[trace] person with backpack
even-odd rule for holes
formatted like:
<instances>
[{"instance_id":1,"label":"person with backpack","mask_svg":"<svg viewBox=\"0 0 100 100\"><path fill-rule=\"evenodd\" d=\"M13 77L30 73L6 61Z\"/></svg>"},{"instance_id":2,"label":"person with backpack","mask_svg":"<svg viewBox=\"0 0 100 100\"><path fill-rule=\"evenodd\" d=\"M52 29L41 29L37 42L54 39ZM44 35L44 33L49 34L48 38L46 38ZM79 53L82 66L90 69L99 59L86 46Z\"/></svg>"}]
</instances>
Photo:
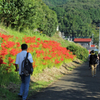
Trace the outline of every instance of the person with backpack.
<instances>
[{"instance_id":1,"label":"person with backpack","mask_svg":"<svg viewBox=\"0 0 100 100\"><path fill-rule=\"evenodd\" d=\"M91 52L90 58L90 62L91 70L92 77L96 76L96 72L97 64L98 59L96 54L95 53L93 49Z\"/></svg>"},{"instance_id":2,"label":"person with backpack","mask_svg":"<svg viewBox=\"0 0 100 100\"><path fill-rule=\"evenodd\" d=\"M26 99L28 95L29 88L30 78L30 74L33 74L31 73L33 72L30 73L28 70L29 69L32 71L31 69L32 69L32 65L33 61L32 56L30 53L27 53L28 45L26 44L22 44L21 47L22 51L21 52L17 54L16 59L15 65L16 69L15 71L18 71L19 69L19 74L21 78L22 84L21 82L20 91L18 95L18 96L22 98L22 100L26 100ZM27 74L25 73L28 72ZM27 61L27 65L26 63ZM28 68L25 68L26 67Z\"/></svg>"}]
</instances>

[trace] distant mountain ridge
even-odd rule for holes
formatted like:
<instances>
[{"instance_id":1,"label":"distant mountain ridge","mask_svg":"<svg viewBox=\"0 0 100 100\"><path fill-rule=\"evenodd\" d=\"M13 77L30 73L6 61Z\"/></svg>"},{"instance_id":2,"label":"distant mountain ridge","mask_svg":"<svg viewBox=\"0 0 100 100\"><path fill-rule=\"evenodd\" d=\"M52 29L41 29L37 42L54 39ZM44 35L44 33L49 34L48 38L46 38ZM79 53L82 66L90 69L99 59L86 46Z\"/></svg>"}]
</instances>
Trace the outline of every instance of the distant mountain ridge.
<instances>
[{"instance_id":1,"label":"distant mountain ridge","mask_svg":"<svg viewBox=\"0 0 100 100\"><path fill-rule=\"evenodd\" d=\"M53 7L59 5L65 4L67 2L71 0L42 0L45 4L46 2L46 5L50 6L48 7Z\"/></svg>"}]
</instances>

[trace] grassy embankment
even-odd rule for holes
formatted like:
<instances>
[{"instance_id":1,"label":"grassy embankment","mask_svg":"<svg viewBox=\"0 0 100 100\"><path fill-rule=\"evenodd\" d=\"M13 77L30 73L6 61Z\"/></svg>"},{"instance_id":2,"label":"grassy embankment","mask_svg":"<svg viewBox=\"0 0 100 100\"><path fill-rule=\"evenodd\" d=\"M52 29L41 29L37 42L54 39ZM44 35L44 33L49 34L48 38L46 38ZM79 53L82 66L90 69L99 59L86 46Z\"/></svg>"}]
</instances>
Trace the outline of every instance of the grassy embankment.
<instances>
[{"instance_id":1,"label":"grassy embankment","mask_svg":"<svg viewBox=\"0 0 100 100\"><path fill-rule=\"evenodd\" d=\"M12 35L22 38L26 35L27 36L36 36L38 39L39 37L43 40L54 40L60 43L62 43L60 44L64 47L66 47L71 44L75 45L75 43L66 41L67 40L64 40L61 38L56 34L52 37L49 37L41 33L42 34L38 33L35 33L34 31L34 33L29 31L20 33L20 32L13 30L9 28L6 28L2 26L0 26L0 33L10 35ZM18 80L12 81L14 80L13 78L11 82L9 81L5 84L0 85L0 92L1 90L0 95L0 100L16 100L18 99L17 94L19 90L20 86L20 78L18 76L18 74L17 72L16 74L17 76L14 77L18 77L17 79ZM32 82L31 81L30 86L29 97L33 92L35 93L41 90L41 89L46 87L54 81L55 80L51 80L47 82L46 81L42 81ZM63 75L55 75L55 79L57 79ZM69 69L73 70L71 69L76 67L73 67L69 68ZM13 97L12 95L13 93Z\"/></svg>"}]
</instances>

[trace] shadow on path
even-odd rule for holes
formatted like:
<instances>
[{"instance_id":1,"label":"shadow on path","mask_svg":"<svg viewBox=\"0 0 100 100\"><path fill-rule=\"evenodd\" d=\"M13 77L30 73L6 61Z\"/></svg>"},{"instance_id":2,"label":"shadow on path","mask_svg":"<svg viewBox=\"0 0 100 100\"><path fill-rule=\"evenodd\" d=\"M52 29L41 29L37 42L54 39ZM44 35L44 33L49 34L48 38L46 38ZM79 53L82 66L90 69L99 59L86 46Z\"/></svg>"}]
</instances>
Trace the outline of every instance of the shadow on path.
<instances>
[{"instance_id":1,"label":"shadow on path","mask_svg":"<svg viewBox=\"0 0 100 100\"><path fill-rule=\"evenodd\" d=\"M49 87L45 89L41 92L29 98L29 100L100 100L100 70L97 70L97 76L95 77L91 77L91 71L88 67L88 62L85 63L79 67L78 67L74 70L73 71L71 74L66 75L54 83Z\"/></svg>"}]
</instances>

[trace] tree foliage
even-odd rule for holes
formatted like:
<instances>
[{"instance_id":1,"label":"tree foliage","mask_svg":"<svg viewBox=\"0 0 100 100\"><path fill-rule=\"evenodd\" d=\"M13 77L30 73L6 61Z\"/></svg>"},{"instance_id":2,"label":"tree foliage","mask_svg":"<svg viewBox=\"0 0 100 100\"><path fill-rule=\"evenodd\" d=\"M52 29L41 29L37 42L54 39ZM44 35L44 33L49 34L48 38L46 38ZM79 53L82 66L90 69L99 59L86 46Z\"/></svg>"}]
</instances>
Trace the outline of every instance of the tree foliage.
<instances>
[{"instance_id":1,"label":"tree foliage","mask_svg":"<svg viewBox=\"0 0 100 100\"><path fill-rule=\"evenodd\" d=\"M58 5L61 5L71 0L42 0L50 7L54 7Z\"/></svg>"},{"instance_id":2,"label":"tree foliage","mask_svg":"<svg viewBox=\"0 0 100 100\"><path fill-rule=\"evenodd\" d=\"M68 2L62 5L58 5L57 4L55 1L55 5L57 5L58 6L56 6L52 8L51 9L55 11L57 14L58 21L60 29L60 31L65 33L66 36L79 37L88 37L88 38L92 36L92 34L94 34L94 38L97 37L98 31L96 31L96 27L98 27L98 25L100 22L100 0L69 0ZM96 40L98 39L94 39L94 43L96 43ZM53 1L51 0L45 0L48 1ZM67 1L65 0L61 1L64 3L63 1ZM58 0L56 1L60 2Z\"/></svg>"},{"instance_id":3,"label":"tree foliage","mask_svg":"<svg viewBox=\"0 0 100 100\"><path fill-rule=\"evenodd\" d=\"M5 23L3 24L7 26L7 27L11 26L11 27L16 29L20 31L24 30L25 29L32 29L30 30L38 29L39 31L43 31L43 33L48 35L51 36L56 32L57 24L57 16L55 12L48 8L48 6L47 6L40 0L36 1L38 0L0 0L0 22Z\"/></svg>"}]
</instances>

